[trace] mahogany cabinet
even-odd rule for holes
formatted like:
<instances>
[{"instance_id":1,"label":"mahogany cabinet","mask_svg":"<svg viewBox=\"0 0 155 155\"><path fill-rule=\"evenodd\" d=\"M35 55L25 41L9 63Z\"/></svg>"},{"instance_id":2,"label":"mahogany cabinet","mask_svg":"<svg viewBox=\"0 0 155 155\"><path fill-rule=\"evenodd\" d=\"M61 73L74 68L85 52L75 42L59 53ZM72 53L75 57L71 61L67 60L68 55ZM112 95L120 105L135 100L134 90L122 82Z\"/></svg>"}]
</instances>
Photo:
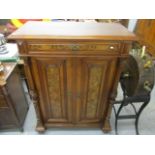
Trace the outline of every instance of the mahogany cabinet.
<instances>
[{"instance_id":1,"label":"mahogany cabinet","mask_svg":"<svg viewBox=\"0 0 155 155\"><path fill-rule=\"evenodd\" d=\"M25 71L29 85L31 98L32 98L36 111L37 117L37 131L43 131L47 128L52 127L101 127L105 131L110 131L110 124L109 122L112 104L115 99L117 86L121 69L123 65L123 61L128 57L128 53L132 42L136 39L135 35L128 31L126 28L119 24L99 23L61 22L57 23L29 22L9 36L8 39L12 39L17 42L20 52L20 56L24 59L25 67Z\"/></svg>"}]
</instances>

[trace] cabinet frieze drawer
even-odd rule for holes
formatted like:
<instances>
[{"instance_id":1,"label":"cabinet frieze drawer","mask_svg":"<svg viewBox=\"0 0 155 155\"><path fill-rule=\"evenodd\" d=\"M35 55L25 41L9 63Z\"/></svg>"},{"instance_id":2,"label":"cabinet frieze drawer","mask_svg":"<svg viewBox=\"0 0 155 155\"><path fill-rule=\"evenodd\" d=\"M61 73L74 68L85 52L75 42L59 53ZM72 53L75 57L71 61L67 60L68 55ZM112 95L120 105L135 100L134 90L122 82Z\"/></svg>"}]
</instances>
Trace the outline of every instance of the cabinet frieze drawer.
<instances>
[{"instance_id":1,"label":"cabinet frieze drawer","mask_svg":"<svg viewBox=\"0 0 155 155\"><path fill-rule=\"evenodd\" d=\"M28 44L28 50L31 51L115 51L113 52L119 51L120 47L120 44L118 43L111 43L100 44L90 43L92 44L88 43L90 44Z\"/></svg>"}]
</instances>

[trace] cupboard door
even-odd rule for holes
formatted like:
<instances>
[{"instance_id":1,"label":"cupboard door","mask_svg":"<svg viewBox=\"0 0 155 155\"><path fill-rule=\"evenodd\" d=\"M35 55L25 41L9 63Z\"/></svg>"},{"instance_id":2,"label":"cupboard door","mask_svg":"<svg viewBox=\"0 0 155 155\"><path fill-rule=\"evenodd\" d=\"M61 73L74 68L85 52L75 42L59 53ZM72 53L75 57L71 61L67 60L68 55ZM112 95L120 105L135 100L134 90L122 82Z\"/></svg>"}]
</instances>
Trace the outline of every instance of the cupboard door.
<instances>
[{"instance_id":1,"label":"cupboard door","mask_svg":"<svg viewBox=\"0 0 155 155\"><path fill-rule=\"evenodd\" d=\"M76 94L77 100L76 106L77 104L77 122L80 123L96 123L102 121L106 113L105 111L108 105L106 102L108 101L109 95L112 85L113 82L116 69L116 59L114 58L81 58L78 63L77 68L78 66L77 73L78 71L77 76L79 80L77 80L77 90Z\"/></svg>"},{"instance_id":2,"label":"cupboard door","mask_svg":"<svg viewBox=\"0 0 155 155\"><path fill-rule=\"evenodd\" d=\"M71 104L71 97L69 92L71 91L71 82L70 78L71 76L70 72L71 64L69 59L61 58L33 58L32 60L33 68L32 70L35 84L39 95L39 101L42 115L44 123L61 123L59 122L66 123L71 122L72 115Z\"/></svg>"}]
</instances>

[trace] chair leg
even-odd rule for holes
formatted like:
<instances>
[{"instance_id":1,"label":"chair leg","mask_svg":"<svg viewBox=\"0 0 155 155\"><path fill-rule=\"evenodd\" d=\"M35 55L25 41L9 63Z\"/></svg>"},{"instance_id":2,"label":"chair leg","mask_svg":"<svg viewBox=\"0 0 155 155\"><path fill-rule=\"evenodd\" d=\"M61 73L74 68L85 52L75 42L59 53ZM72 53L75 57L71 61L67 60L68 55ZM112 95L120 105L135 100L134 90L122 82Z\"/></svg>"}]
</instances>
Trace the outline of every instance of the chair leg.
<instances>
[{"instance_id":1,"label":"chair leg","mask_svg":"<svg viewBox=\"0 0 155 155\"><path fill-rule=\"evenodd\" d=\"M138 122L139 124L139 118L142 112L149 102L150 101L147 101L143 103L138 112L136 116L135 126L136 130L136 134L139 135Z\"/></svg>"},{"instance_id":2,"label":"chair leg","mask_svg":"<svg viewBox=\"0 0 155 155\"><path fill-rule=\"evenodd\" d=\"M137 112L136 108L132 102L130 103L133 108L134 111L137 116Z\"/></svg>"},{"instance_id":3,"label":"chair leg","mask_svg":"<svg viewBox=\"0 0 155 155\"><path fill-rule=\"evenodd\" d=\"M122 103L119 108L116 114L115 125L115 130L117 136L118 134L118 118L121 111L125 103L126 102L122 102Z\"/></svg>"}]
</instances>

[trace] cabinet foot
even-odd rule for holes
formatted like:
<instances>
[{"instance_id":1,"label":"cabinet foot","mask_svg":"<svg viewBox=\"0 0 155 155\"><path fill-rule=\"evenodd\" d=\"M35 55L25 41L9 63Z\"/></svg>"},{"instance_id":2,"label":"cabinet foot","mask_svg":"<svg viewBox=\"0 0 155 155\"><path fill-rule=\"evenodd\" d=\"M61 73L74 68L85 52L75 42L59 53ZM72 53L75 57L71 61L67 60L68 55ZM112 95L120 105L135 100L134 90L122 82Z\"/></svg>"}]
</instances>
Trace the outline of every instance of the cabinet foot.
<instances>
[{"instance_id":1,"label":"cabinet foot","mask_svg":"<svg viewBox=\"0 0 155 155\"><path fill-rule=\"evenodd\" d=\"M111 131L112 129L111 128L110 121L108 120L106 120L103 125L102 130L103 132L107 132L106 133Z\"/></svg>"},{"instance_id":2,"label":"cabinet foot","mask_svg":"<svg viewBox=\"0 0 155 155\"><path fill-rule=\"evenodd\" d=\"M41 133L45 132L45 127L40 125L37 125L36 130L36 131Z\"/></svg>"}]
</instances>

